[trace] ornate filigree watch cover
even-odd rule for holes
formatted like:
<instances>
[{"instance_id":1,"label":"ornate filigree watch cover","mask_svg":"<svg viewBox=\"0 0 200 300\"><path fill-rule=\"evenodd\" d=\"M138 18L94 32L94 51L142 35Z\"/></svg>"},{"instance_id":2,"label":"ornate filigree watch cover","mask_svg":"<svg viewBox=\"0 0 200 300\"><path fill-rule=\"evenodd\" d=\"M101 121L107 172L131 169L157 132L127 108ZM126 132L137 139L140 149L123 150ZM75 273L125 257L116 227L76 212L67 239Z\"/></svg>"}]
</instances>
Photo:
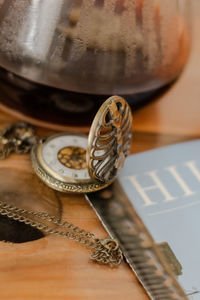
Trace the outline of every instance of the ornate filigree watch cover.
<instances>
[{"instance_id":1,"label":"ornate filigree watch cover","mask_svg":"<svg viewBox=\"0 0 200 300\"><path fill-rule=\"evenodd\" d=\"M123 166L125 159L129 152L131 139L132 123L132 117L130 107L124 99L118 96L112 96L103 103L96 115L93 121L88 138L86 136L63 133L55 134L41 140L38 144L33 147L31 156L34 169L37 175L49 186L57 190L65 192L72 192L85 193L97 191L107 186L112 183Z\"/></svg>"}]
</instances>

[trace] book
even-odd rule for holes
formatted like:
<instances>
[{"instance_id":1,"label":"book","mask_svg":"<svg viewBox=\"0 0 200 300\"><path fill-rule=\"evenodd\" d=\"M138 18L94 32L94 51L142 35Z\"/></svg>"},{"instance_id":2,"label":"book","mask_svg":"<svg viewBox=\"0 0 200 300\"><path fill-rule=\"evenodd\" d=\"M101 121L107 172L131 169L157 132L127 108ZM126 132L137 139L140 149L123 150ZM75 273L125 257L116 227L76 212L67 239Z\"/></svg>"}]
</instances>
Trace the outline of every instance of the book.
<instances>
[{"instance_id":1,"label":"book","mask_svg":"<svg viewBox=\"0 0 200 300\"><path fill-rule=\"evenodd\" d=\"M106 201L100 203L95 195L88 196L91 204L97 211L100 218L111 235L118 239L125 256L141 281L152 299L185 299L196 300L200 299L200 238L199 234L200 224L200 140L195 140L165 147L129 156L122 171L119 176L118 181L112 186L113 191L111 196L105 196L106 191L99 193L99 197ZM146 256L141 256L141 252L145 249L145 251L153 249L150 254L151 258L154 257L154 265L156 265L156 269L149 269L150 274L148 278L147 268L151 268L146 263ZM137 247L145 247L139 252L133 252L137 238L140 240L149 240L149 246L144 246L141 241ZM173 279L173 287L170 292L166 290L167 283L161 287L161 283L166 279L166 276ZM161 276L153 282L153 275L158 274L159 267L162 269ZM159 251L166 262L163 262L161 256L158 261ZM175 285L177 292L173 294L172 290ZM129 238L132 230L133 234L131 239ZM119 205L124 210L120 212ZM156 250L155 245L160 250ZM161 297L161 293L166 295ZM162 290L159 296L159 290Z\"/></svg>"}]
</instances>

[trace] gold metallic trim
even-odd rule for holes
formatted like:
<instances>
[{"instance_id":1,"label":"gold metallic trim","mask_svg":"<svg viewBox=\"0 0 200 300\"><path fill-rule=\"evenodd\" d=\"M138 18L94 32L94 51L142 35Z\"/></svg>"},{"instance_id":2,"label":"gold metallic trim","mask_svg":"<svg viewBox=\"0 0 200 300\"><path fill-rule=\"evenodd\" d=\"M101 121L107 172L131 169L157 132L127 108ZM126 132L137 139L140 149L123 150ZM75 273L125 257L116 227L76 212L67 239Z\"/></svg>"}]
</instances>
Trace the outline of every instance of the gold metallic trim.
<instances>
[{"instance_id":1,"label":"gold metallic trim","mask_svg":"<svg viewBox=\"0 0 200 300\"><path fill-rule=\"evenodd\" d=\"M108 186L111 183L104 183L91 181L83 182L72 182L68 181L68 178L64 178L60 179L58 174L54 172L56 176L52 175L50 171L48 170L52 170L46 166L46 164L43 166L41 162L40 158L38 158L38 147L42 145L40 143L37 147L37 145L33 147L31 154L31 159L33 168L35 172L42 181L50 187L61 192L83 193L88 193L100 190Z\"/></svg>"}]
</instances>

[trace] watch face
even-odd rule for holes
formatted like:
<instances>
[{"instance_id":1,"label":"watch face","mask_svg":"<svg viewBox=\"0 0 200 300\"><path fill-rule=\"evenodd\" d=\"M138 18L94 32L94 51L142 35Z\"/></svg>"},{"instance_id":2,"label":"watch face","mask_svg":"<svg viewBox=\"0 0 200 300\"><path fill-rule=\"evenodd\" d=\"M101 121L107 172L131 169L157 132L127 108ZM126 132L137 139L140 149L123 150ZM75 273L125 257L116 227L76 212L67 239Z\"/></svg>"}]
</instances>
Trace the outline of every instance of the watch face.
<instances>
[{"instance_id":1,"label":"watch face","mask_svg":"<svg viewBox=\"0 0 200 300\"><path fill-rule=\"evenodd\" d=\"M72 182L91 181L88 171L86 160L87 137L73 135L61 134L59 135L54 135L46 139L46 141L39 145L37 153L39 162L44 169L52 176L58 179L65 181Z\"/></svg>"},{"instance_id":2,"label":"watch face","mask_svg":"<svg viewBox=\"0 0 200 300\"><path fill-rule=\"evenodd\" d=\"M67 134L56 134L48 137L40 142L32 148L31 157L33 168L42 181L43 181L49 186L54 189L62 192L85 193L93 192L102 189L112 182L104 183L98 182L90 177L86 160L86 150L88 145L88 141L87 137Z\"/></svg>"}]
</instances>

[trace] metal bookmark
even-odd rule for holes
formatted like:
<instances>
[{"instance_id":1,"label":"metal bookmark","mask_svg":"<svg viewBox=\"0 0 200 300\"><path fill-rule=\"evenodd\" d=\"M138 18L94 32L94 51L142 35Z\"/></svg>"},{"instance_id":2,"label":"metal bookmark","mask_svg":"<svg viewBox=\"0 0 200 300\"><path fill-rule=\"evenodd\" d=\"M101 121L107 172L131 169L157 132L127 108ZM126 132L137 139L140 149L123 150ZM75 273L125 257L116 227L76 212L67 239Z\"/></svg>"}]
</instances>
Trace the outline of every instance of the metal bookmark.
<instances>
[{"instance_id":1,"label":"metal bookmark","mask_svg":"<svg viewBox=\"0 0 200 300\"><path fill-rule=\"evenodd\" d=\"M176 279L176 275L167 261L160 247L154 241L151 235L132 205L117 179L110 187L98 192L87 194L86 197L88 201L93 208L111 237L117 240L125 258L128 263L144 287L151 299L156 300L179 300L188 299L179 283Z\"/></svg>"}]
</instances>

